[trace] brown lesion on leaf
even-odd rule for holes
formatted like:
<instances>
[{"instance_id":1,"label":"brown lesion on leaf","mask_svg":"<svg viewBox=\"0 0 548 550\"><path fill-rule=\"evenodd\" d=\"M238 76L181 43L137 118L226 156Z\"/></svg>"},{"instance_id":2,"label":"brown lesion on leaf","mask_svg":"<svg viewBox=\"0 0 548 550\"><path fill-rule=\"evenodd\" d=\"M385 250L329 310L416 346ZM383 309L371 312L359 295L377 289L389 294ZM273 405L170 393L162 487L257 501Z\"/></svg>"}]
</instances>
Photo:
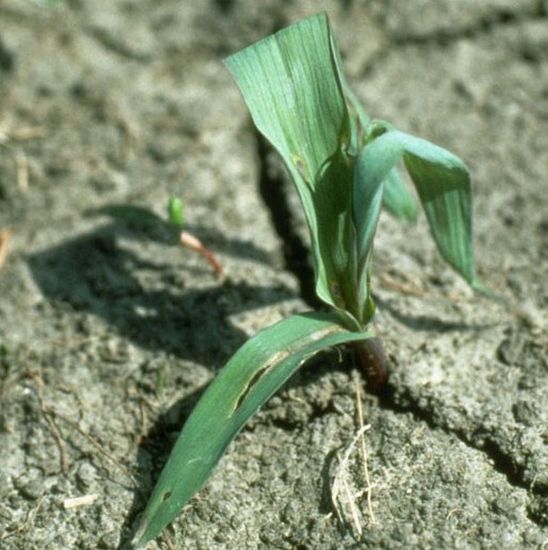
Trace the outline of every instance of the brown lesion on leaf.
<instances>
[{"instance_id":1,"label":"brown lesion on leaf","mask_svg":"<svg viewBox=\"0 0 548 550\"><path fill-rule=\"evenodd\" d=\"M303 159L303 158L298 155L293 155L292 160L294 165L298 172L304 180L308 182L309 180L309 176L307 168Z\"/></svg>"}]
</instances>

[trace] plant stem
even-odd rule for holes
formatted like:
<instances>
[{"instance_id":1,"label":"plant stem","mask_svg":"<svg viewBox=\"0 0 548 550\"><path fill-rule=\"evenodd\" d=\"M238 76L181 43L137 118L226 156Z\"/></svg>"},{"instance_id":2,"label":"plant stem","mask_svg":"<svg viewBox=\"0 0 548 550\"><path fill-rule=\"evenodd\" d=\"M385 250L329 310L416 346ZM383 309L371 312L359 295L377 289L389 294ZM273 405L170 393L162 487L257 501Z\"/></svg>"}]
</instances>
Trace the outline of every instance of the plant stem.
<instances>
[{"instance_id":1,"label":"plant stem","mask_svg":"<svg viewBox=\"0 0 548 550\"><path fill-rule=\"evenodd\" d=\"M183 230L180 234L180 241L182 245L200 254L212 267L217 277L222 278L224 274L223 266L211 251L202 244L202 242L193 235Z\"/></svg>"},{"instance_id":2,"label":"plant stem","mask_svg":"<svg viewBox=\"0 0 548 550\"><path fill-rule=\"evenodd\" d=\"M5 229L0 231L0 269L5 262L12 233L9 229Z\"/></svg>"},{"instance_id":3,"label":"plant stem","mask_svg":"<svg viewBox=\"0 0 548 550\"><path fill-rule=\"evenodd\" d=\"M382 341L378 336L366 340L355 343L355 348L358 361L363 370L370 390L374 393L381 393L385 388L389 378L388 362Z\"/></svg>"}]
</instances>

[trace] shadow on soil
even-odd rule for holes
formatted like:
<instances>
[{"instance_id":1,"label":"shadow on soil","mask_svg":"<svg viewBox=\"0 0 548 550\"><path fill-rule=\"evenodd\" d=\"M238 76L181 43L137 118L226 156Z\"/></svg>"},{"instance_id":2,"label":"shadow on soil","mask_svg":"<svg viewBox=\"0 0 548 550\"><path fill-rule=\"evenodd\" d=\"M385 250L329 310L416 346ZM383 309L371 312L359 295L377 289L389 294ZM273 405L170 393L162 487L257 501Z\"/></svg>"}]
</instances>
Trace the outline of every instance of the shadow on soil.
<instances>
[{"instance_id":1,"label":"shadow on soil","mask_svg":"<svg viewBox=\"0 0 548 550\"><path fill-rule=\"evenodd\" d=\"M28 257L28 262L33 276L46 298L68 304L75 310L93 314L103 319L121 335L147 349L171 353L178 357L191 360L216 370L225 363L231 353L246 341L246 336L227 321L230 315L294 297L294 293L285 287L262 286L225 281L216 285L206 265L198 269L185 265L185 255L192 252L181 251L182 259L177 265L143 260L140 255L121 243L136 239L144 245L149 241L162 242L162 238L128 230L127 224L111 223L105 227L88 233ZM139 445L137 460L137 479L149 474L152 461L154 482L175 440L176 434L203 392L204 387L178 401L156 421ZM206 242L215 242L224 253L264 263L268 262L268 255L248 242L223 239L219 233L199 227L188 228ZM126 548L130 542L136 517L143 509L150 489L150 482L143 482L135 494L134 502L124 524L121 548ZM191 272L193 277L211 279L212 287L185 290L181 272Z\"/></svg>"},{"instance_id":2,"label":"shadow on soil","mask_svg":"<svg viewBox=\"0 0 548 550\"><path fill-rule=\"evenodd\" d=\"M205 263L202 269L185 265L185 256L191 251L181 251L181 261L176 264L144 260L134 251L120 243L120 237L138 240L146 245L146 237L129 232L118 224L110 224L105 227L83 235L27 258L34 278L47 299L67 303L75 310L93 314L105 320L121 335L147 349L168 352L178 357L192 360L215 369L225 361L228 348L235 349L246 337L226 320L230 315L294 297L292 291L282 286L272 287L226 281L216 284ZM227 253L263 262L267 260L266 254L249 243L230 241L224 249L221 243L218 248ZM209 278L213 284L205 288L185 290L183 272L197 279Z\"/></svg>"}]
</instances>

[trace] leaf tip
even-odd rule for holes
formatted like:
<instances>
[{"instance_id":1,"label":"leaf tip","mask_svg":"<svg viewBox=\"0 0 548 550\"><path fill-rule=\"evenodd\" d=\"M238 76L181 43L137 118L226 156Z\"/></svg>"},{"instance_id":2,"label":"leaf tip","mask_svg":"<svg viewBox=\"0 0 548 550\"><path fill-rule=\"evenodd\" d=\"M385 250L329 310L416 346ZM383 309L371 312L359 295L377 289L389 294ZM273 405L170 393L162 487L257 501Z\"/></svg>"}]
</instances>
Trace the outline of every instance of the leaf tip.
<instances>
[{"instance_id":1,"label":"leaf tip","mask_svg":"<svg viewBox=\"0 0 548 550\"><path fill-rule=\"evenodd\" d=\"M498 293L492 290L481 281L479 279L475 278L470 285L473 290L478 293L487 298L496 302L504 304L508 303L508 301L505 297Z\"/></svg>"}]
</instances>

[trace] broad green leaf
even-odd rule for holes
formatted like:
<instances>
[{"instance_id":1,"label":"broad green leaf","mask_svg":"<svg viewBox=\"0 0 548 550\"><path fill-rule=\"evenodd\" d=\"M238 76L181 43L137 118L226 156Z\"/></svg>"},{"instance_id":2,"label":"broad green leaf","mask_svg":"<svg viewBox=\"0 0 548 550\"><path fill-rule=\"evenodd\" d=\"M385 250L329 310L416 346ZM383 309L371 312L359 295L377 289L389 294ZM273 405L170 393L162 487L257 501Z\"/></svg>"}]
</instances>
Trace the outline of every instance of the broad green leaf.
<instances>
[{"instance_id":1,"label":"broad green leaf","mask_svg":"<svg viewBox=\"0 0 548 550\"><path fill-rule=\"evenodd\" d=\"M476 286L472 234L472 208L471 189L469 172L462 160L446 150L427 141L409 136L406 140L406 152L404 156L405 165L415 185L421 202L426 214L432 234L444 259L472 286Z\"/></svg>"},{"instance_id":2,"label":"broad green leaf","mask_svg":"<svg viewBox=\"0 0 548 550\"><path fill-rule=\"evenodd\" d=\"M344 308L343 299L337 293L348 284L344 279L352 268L341 270L342 265L352 265L353 244L350 215L351 191L351 168L345 165L345 153L350 143L350 121L337 68L327 16L323 12L299 22L240 51L227 59L226 63L241 91L257 128L279 152L288 168L301 197L310 231L316 274L316 290L321 299L335 307ZM335 165L345 171L346 179L340 171L334 170ZM328 234L329 243L322 240Z\"/></svg>"},{"instance_id":3,"label":"broad green leaf","mask_svg":"<svg viewBox=\"0 0 548 550\"><path fill-rule=\"evenodd\" d=\"M330 45L330 32L326 15L321 13L294 24L242 50L226 59L226 64L233 75L244 97L256 126L279 152L292 172L296 171L309 185L313 186L318 172L324 163L339 150L343 132L348 131L347 112Z\"/></svg>"},{"instance_id":4,"label":"broad green leaf","mask_svg":"<svg viewBox=\"0 0 548 550\"><path fill-rule=\"evenodd\" d=\"M389 130L366 145L359 155L357 176L354 180L354 215L358 238L358 270L367 263L377 220L370 211L377 213L375 202L370 205L368 201L377 201L380 187L399 159L403 157L407 169L415 185L428 220L433 237L444 259L472 286L479 289L481 284L475 278L472 238L471 197L469 173L464 163L450 152L427 141L396 130Z\"/></svg>"},{"instance_id":5,"label":"broad green leaf","mask_svg":"<svg viewBox=\"0 0 548 550\"><path fill-rule=\"evenodd\" d=\"M384 182L383 205L391 214L397 218L413 222L417 220L417 207L416 202L407 184L404 182L399 173L397 167L393 167Z\"/></svg>"},{"instance_id":6,"label":"broad green leaf","mask_svg":"<svg viewBox=\"0 0 548 550\"><path fill-rule=\"evenodd\" d=\"M305 313L292 316L260 332L241 347L211 384L187 421L153 491L136 538L136 544L140 547L157 536L163 528L177 516L181 509L204 483L232 440L246 422L273 393L306 361L321 350L341 344L370 338L372 334L351 332L344 327L336 314Z\"/></svg>"}]
</instances>

